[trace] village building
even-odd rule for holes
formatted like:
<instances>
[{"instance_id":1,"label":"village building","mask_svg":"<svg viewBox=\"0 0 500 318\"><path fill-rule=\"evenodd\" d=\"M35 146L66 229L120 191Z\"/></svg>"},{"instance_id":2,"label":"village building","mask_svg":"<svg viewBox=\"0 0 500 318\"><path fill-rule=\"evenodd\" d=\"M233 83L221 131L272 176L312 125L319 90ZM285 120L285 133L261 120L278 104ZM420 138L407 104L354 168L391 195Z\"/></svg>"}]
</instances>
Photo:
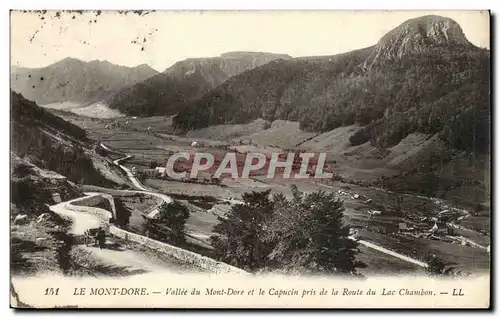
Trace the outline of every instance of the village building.
<instances>
[{"instance_id":1,"label":"village building","mask_svg":"<svg viewBox=\"0 0 500 318\"><path fill-rule=\"evenodd\" d=\"M157 169L161 167L158 167L154 169L145 169L141 171L141 173L142 175L147 177L152 178L160 177L163 174ZM163 169L165 169L164 167Z\"/></svg>"},{"instance_id":2,"label":"village building","mask_svg":"<svg viewBox=\"0 0 500 318\"><path fill-rule=\"evenodd\" d=\"M166 171L166 167L156 167L155 170L161 175L165 175Z\"/></svg>"},{"instance_id":3,"label":"village building","mask_svg":"<svg viewBox=\"0 0 500 318\"><path fill-rule=\"evenodd\" d=\"M448 225L450 224L443 222L435 222L434 226L430 229L430 232L434 234L441 235L453 235L455 234L453 228Z\"/></svg>"},{"instance_id":4,"label":"village building","mask_svg":"<svg viewBox=\"0 0 500 318\"><path fill-rule=\"evenodd\" d=\"M400 231L404 231L408 230L408 227L406 223L404 222L400 222L398 226L399 230Z\"/></svg>"}]
</instances>

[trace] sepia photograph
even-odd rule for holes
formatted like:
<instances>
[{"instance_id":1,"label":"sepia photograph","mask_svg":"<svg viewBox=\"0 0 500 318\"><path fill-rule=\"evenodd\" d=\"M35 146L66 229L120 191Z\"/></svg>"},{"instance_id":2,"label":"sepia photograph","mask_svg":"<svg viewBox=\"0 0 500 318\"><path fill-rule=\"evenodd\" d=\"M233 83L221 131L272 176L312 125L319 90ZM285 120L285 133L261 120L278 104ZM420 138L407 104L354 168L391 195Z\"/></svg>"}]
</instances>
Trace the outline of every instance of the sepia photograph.
<instances>
[{"instance_id":1,"label":"sepia photograph","mask_svg":"<svg viewBox=\"0 0 500 318\"><path fill-rule=\"evenodd\" d=\"M10 10L10 307L22 308L490 308L491 266L491 102L490 11L359 11L61 10Z\"/></svg>"}]
</instances>

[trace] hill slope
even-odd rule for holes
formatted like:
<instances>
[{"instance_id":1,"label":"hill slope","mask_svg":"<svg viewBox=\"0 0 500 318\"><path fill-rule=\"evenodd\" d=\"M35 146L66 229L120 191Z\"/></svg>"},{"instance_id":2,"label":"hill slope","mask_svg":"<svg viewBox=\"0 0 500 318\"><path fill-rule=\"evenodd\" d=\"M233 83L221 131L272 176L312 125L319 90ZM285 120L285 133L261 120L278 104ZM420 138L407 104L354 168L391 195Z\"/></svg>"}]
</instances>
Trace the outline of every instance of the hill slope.
<instances>
[{"instance_id":1,"label":"hill slope","mask_svg":"<svg viewBox=\"0 0 500 318\"><path fill-rule=\"evenodd\" d=\"M97 61L85 62L72 58L67 58L44 68L29 68L11 67L11 89L40 105L68 101L80 103L90 103L102 100L121 89L142 81L158 73L145 64L131 68L112 64L106 61Z\"/></svg>"},{"instance_id":2,"label":"hill slope","mask_svg":"<svg viewBox=\"0 0 500 318\"><path fill-rule=\"evenodd\" d=\"M376 146L391 147L411 133L418 132L429 134L439 133L442 139L453 147L487 153L489 142L489 81L490 55L488 51L475 47L467 41L459 25L451 19L435 16L426 16L407 21L385 35L375 46L334 56L275 61L233 77L181 110L174 120L176 128L187 130L218 124L246 123L257 118L273 121L277 119L299 121L301 128L308 131L323 132L342 126L357 124L362 128L350 138L353 146L370 141Z\"/></svg>"},{"instance_id":3,"label":"hill slope","mask_svg":"<svg viewBox=\"0 0 500 318\"><path fill-rule=\"evenodd\" d=\"M174 114L186 103L199 97L203 94L224 82L229 78L240 73L278 59L291 59L288 55L254 52L233 52L223 54L219 57L191 59L178 62L164 72L128 88L122 90L107 100L111 108L115 108L123 113L136 116L169 115Z\"/></svg>"}]
</instances>

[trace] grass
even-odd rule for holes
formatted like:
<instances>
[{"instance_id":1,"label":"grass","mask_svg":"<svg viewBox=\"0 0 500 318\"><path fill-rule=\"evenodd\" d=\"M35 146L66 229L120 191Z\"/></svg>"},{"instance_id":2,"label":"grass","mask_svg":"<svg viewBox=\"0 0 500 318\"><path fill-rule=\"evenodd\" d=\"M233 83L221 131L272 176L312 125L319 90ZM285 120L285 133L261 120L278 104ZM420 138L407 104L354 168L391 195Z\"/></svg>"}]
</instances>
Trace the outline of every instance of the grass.
<instances>
[{"instance_id":1,"label":"grass","mask_svg":"<svg viewBox=\"0 0 500 318\"><path fill-rule=\"evenodd\" d=\"M474 272L488 270L490 266L490 258L488 253L483 249L440 241L421 238L411 238L392 235L385 235L365 230L358 231L360 239L378 243L377 244L405 255L424 261L426 257L435 254L441 258L446 263L454 266L458 269Z\"/></svg>"},{"instance_id":2,"label":"grass","mask_svg":"<svg viewBox=\"0 0 500 318\"><path fill-rule=\"evenodd\" d=\"M186 134L186 137L196 139L200 138L214 140L229 141L235 138L246 136L263 131L270 126L270 123L261 119L258 119L248 124L220 125L218 125L191 131Z\"/></svg>"},{"instance_id":3,"label":"grass","mask_svg":"<svg viewBox=\"0 0 500 318\"><path fill-rule=\"evenodd\" d=\"M96 258L90 252L74 247L71 253L71 258L73 262L73 265L69 274L71 276L92 276L96 277L103 276L109 277L110 276L118 276L120 277L146 273L148 271L137 269L132 270L124 266L118 266L111 264L107 264Z\"/></svg>"},{"instance_id":4,"label":"grass","mask_svg":"<svg viewBox=\"0 0 500 318\"><path fill-rule=\"evenodd\" d=\"M364 144L354 147L350 145L348 139L356 129L356 126L343 127L317 135L300 132L297 123L278 121L269 130L253 131L247 135L240 134L255 128L226 125L207 128L193 132L186 137L169 135L161 126L166 123L163 117L132 121L129 126L113 130L104 129L105 121L82 119L75 119L90 130L91 138L100 138L112 147L135 156L125 165L148 168L151 161L162 162L173 152L186 151L204 151L217 152L215 145L241 139L247 142L252 138L252 145L242 145L235 147L240 151L280 151L286 148L297 148L310 151L327 151L328 160L337 160L337 166L332 168L333 172L354 181L362 180L370 182L382 176L394 175L398 166L412 166L411 158L424 158L427 152L426 148L433 146L432 140L422 135L410 135L399 145L390 148L388 152L381 152L369 144ZM327 191L336 191L343 186L350 186L349 193L356 193L373 200L373 205L366 205L360 200L353 200L348 197L344 197L346 209L346 222L361 229L366 238L387 248L392 248L403 254L419 258L428 253L442 254L446 261L454 262L465 268L487 268L489 264L489 257L483 250L444 242L400 237L394 235L402 218L391 214L397 209L396 198L402 198L401 206L405 208L409 216L432 216L444 208L427 197L390 192L380 189L339 182L329 183L330 188L315 184L319 180L269 180L257 175L254 183L225 179L223 183L225 188L212 185L188 184L180 182L157 179L145 179L145 185L171 195L196 206L187 225L187 229L204 234L209 233L210 229L217 221L215 216L203 214L199 208L207 210L212 203L195 197L226 198L230 197L237 198L246 192L269 189L289 195L289 186L296 183L301 191L309 192L321 189ZM373 251L365 251L363 256L375 271L384 270L384 267L393 267L399 272L411 271L406 265ZM490 216L488 211L466 219L461 224L467 228L490 233ZM465 231L461 234L486 247L490 237L475 232ZM190 146L191 141L197 138L216 138L222 140L212 140L201 148L194 148ZM367 208L383 209L389 212L380 217L368 218ZM147 124L159 130L157 134L146 134ZM456 190L456 195L461 196L463 191ZM449 171L459 171L452 166Z\"/></svg>"},{"instance_id":5,"label":"grass","mask_svg":"<svg viewBox=\"0 0 500 318\"><path fill-rule=\"evenodd\" d=\"M356 259L365 263L368 267L364 268L359 268L358 272L368 276L381 275L415 275L424 273L424 269L421 267L387 255L383 253L361 245L359 247L360 253L356 255Z\"/></svg>"}]
</instances>

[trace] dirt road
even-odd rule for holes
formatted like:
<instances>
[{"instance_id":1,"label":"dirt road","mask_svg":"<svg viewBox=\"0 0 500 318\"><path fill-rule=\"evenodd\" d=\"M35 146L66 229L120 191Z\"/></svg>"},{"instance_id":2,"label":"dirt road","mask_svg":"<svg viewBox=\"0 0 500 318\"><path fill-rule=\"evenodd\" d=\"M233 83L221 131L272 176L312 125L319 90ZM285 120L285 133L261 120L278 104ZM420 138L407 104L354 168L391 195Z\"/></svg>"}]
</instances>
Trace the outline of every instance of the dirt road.
<instances>
[{"instance_id":1,"label":"dirt road","mask_svg":"<svg viewBox=\"0 0 500 318\"><path fill-rule=\"evenodd\" d=\"M154 259L136 251L124 249L125 250L101 249L94 247L80 246L79 248L88 252L106 264L125 268L131 272L137 271L150 272L160 272L183 273L183 267L179 265L178 261L172 259L171 261Z\"/></svg>"},{"instance_id":2,"label":"dirt road","mask_svg":"<svg viewBox=\"0 0 500 318\"><path fill-rule=\"evenodd\" d=\"M82 235L87 229L99 227L101 223L100 219L96 216L91 214L73 211L70 206L73 202L83 199L82 197L79 198L60 203L49 207L50 210L64 217L72 220L72 226L69 232L74 235ZM92 194L84 197L83 198L88 198L99 194ZM79 207L84 209L86 207Z\"/></svg>"}]
</instances>

